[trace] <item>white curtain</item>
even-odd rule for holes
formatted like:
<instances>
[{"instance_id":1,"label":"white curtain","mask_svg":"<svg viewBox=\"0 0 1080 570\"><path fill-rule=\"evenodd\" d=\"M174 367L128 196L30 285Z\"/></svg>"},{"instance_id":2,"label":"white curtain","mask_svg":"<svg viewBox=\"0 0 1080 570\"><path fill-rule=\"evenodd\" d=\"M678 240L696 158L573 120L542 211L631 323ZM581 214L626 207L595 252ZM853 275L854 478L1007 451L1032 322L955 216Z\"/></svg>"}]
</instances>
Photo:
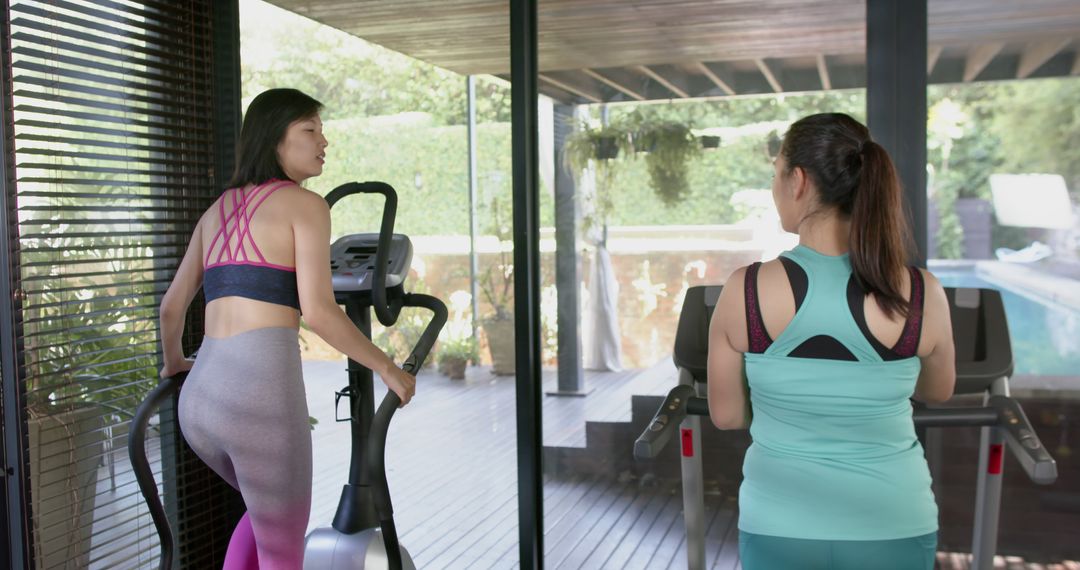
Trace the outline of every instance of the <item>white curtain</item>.
<instances>
[{"instance_id":1,"label":"white curtain","mask_svg":"<svg viewBox=\"0 0 1080 570\"><path fill-rule=\"evenodd\" d=\"M584 340L584 367L593 370L622 371L620 334L617 311L617 301L619 289L609 253L602 240L596 248L589 278L589 297Z\"/></svg>"}]
</instances>

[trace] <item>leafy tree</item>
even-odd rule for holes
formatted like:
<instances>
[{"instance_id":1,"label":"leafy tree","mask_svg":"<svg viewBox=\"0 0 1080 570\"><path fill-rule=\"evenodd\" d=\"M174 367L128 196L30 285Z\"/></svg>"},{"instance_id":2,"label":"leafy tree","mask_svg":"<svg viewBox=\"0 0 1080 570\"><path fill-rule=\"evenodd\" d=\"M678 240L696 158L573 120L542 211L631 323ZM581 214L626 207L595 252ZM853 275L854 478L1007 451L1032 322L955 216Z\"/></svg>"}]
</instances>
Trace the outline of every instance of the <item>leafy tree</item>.
<instances>
[{"instance_id":1,"label":"leafy tree","mask_svg":"<svg viewBox=\"0 0 1080 570\"><path fill-rule=\"evenodd\" d=\"M332 145L326 174L311 183L321 192L350 179L385 179L403 192L401 219L403 231L434 234L467 232L466 163L464 126L466 119L464 76L405 56L256 0L241 0L243 84L246 99L269 87L294 85L326 103L324 115ZM998 172L1047 172L1064 174L1075 196L1080 188L1080 92L1076 78L1051 79L933 86L928 91L929 107L941 111L950 105L962 120L953 126L953 136L931 125L928 147L929 184L941 217L941 245L951 255L959 255L960 229L950 206L957 197L989 197L988 175ZM644 161L628 161L616 171L609 223L616 225L713 224L737 221L730 199L737 190L769 188L771 168L762 150L762 140L745 136L724 141L719 149L707 151L691 162L685 199L671 205L662 203L651 189ZM621 104L609 106L612 122L633 114L655 122L677 122L693 129L735 127L772 122L790 122L814 112L840 111L865 121L865 90L845 90L802 94L754 96L668 104ZM510 95L508 86L495 78L477 77L481 191L487 195L510 196ZM334 220L366 227L377 225L377 214L362 207L344 206ZM995 244L1015 247L1028 238L1015 228L994 227ZM590 108L592 122L599 126L599 105ZM542 207L543 223L551 223L550 206ZM490 217L481 199L482 228ZM545 204L551 204L550 188L540 197Z\"/></svg>"},{"instance_id":2,"label":"leafy tree","mask_svg":"<svg viewBox=\"0 0 1080 570\"><path fill-rule=\"evenodd\" d=\"M1020 173L1055 173L1064 176L1075 199L1080 200L1080 78L1052 78L994 84L998 92L993 99L994 111L989 118L991 131L1000 142L1002 171Z\"/></svg>"},{"instance_id":3,"label":"leafy tree","mask_svg":"<svg viewBox=\"0 0 1080 570\"><path fill-rule=\"evenodd\" d=\"M258 0L242 0L241 5L241 50L243 96L247 102L260 92L273 87L293 87L306 92L325 104L323 119L352 118L414 112L427 112L441 125L465 124L467 120L466 101L466 84L464 76L406 56ZM507 86L491 78L477 77L477 120L507 122L510 116L510 94Z\"/></svg>"}]
</instances>

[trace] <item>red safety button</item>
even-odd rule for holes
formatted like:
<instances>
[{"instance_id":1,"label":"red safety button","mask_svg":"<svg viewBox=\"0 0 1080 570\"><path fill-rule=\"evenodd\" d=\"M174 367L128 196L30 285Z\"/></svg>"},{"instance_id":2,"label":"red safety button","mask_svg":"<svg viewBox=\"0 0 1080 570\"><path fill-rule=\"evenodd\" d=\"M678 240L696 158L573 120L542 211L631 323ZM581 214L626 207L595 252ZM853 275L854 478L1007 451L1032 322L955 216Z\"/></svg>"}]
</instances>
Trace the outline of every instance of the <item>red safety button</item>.
<instances>
[{"instance_id":1,"label":"red safety button","mask_svg":"<svg viewBox=\"0 0 1080 570\"><path fill-rule=\"evenodd\" d=\"M685 428L681 429L682 451L683 457L694 457L693 438L693 433L691 429Z\"/></svg>"},{"instance_id":2,"label":"red safety button","mask_svg":"<svg viewBox=\"0 0 1080 570\"><path fill-rule=\"evenodd\" d=\"M991 444L989 450L988 473L994 475L998 475L1002 473L1003 461L1003 444Z\"/></svg>"}]
</instances>

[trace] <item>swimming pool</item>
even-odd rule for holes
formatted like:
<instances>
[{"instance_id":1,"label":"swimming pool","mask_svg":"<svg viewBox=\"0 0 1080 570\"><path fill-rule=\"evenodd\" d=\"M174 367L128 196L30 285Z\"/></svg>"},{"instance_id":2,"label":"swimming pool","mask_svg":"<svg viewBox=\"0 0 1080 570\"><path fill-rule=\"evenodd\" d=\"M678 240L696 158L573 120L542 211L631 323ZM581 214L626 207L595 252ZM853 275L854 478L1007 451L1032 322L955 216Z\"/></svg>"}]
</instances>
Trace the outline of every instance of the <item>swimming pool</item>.
<instances>
[{"instance_id":1,"label":"swimming pool","mask_svg":"<svg viewBox=\"0 0 1080 570\"><path fill-rule=\"evenodd\" d=\"M1009 326L1015 363L1014 375L1043 375L1080 377L1080 311L1022 291L1018 291L971 270L935 267L931 265L930 269L946 287L969 287L992 288L1001 291Z\"/></svg>"}]
</instances>

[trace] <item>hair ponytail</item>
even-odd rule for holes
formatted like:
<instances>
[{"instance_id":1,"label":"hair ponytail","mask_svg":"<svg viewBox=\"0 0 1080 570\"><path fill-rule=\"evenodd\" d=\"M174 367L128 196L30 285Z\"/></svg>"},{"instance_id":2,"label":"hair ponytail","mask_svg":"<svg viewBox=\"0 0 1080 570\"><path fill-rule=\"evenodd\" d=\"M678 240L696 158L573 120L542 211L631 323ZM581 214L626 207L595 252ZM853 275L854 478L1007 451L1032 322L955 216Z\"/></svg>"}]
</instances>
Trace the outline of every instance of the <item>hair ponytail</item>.
<instances>
[{"instance_id":1,"label":"hair ponytail","mask_svg":"<svg viewBox=\"0 0 1080 570\"><path fill-rule=\"evenodd\" d=\"M899 314L907 317L909 304L902 291L911 238L901 196L901 186L892 161L885 149L871 140L868 129L849 115L837 113L822 113L808 116L792 124L784 138L781 149L789 170L797 166L803 168L815 183L821 204L835 209L850 220L850 259L855 277L866 293L874 295L878 304L887 315Z\"/></svg>"},{"instance_id":2,"label":"hair ponytail","mask_svg":"<svg viewBox=\"0 0 1080 570\"><path fill-rule=\"evenodd\" d=\"M888 315L897 314L907 317L909 304L902 292L903 277L907 263L910 234L901 196L901 187L893 162L883 147L871 140L866 140L861 147L862 164L857 186L854 191L850 217L850 257L853 270L865 292L873 294L880 308Z\"/></svg>"}]
</instances>

